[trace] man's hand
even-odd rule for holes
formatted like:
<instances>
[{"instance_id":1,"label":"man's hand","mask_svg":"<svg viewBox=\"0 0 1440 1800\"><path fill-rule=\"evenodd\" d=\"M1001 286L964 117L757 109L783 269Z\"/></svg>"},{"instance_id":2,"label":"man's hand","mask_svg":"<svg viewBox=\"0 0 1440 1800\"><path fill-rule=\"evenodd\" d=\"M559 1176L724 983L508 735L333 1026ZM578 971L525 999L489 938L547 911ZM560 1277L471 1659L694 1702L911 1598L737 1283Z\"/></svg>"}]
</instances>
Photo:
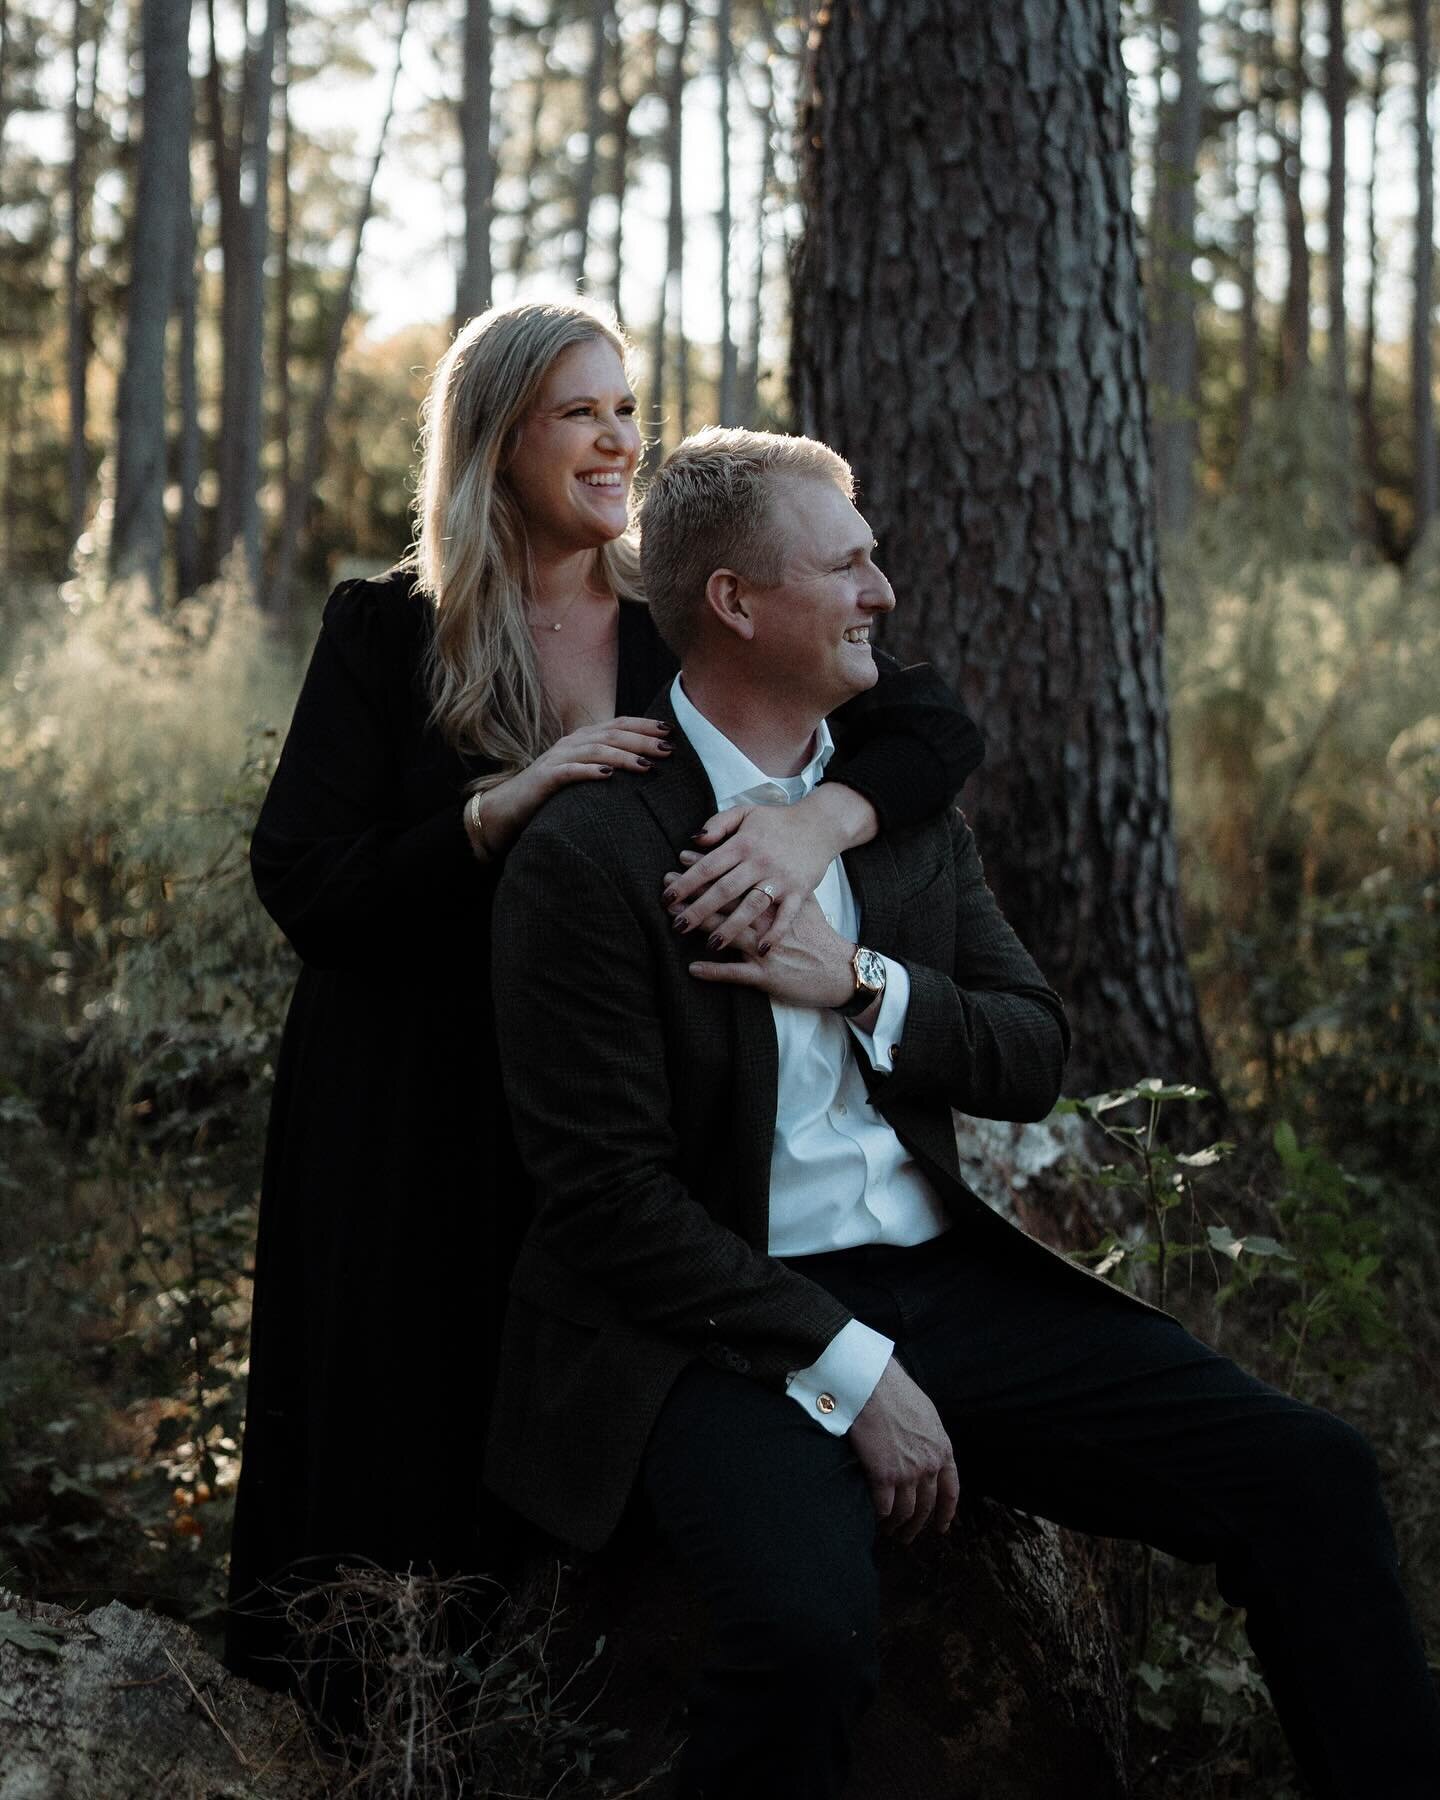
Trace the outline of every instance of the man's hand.
<instances>
[{"instance_id":1,"label":"man's hand","mask_svg":"<svg viewBox=\"0 0 1440 1800\"><path fill-rule=\"evenodd\" d=\"M812 896L806 898L797 913L794 926L783 940L773 943L768 955L761 957L752 932L740 939L741 960L728 962L698 961L689 965L691 974L702 980L756 988L776 999L793 1005L823 1009L842 1005L856 992L852 962L856 946L833 930ZM712 938L711 949L721 948Z\"/></svg>"},{"instance_id":2,"label":"man's hand","mask_svg":"<svg viewBox=\"0 0 1440 1800\"><path fill-rule=\"evenodd\" d=\"M950 1441L931 1401L892 1356L870 1397L854 1421L848 1435L866 1475L882 1528L908 1544L931 1522L942 1535L949 1530L959 1499L958 1476Z\"/></svg>"}]
</instances>

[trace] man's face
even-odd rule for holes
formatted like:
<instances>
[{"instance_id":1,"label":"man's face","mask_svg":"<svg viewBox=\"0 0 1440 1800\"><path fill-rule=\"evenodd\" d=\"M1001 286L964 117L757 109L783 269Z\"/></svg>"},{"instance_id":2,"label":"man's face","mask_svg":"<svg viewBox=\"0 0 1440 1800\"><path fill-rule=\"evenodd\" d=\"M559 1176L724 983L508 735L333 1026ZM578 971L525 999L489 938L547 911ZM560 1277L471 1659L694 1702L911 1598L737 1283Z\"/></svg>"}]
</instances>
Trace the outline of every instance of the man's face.
<instances>
[{"instance_id":1,"label":"man's face","mask_svg":"<svg viewBox=\"0 0 1440 1800\"><path fill-rule=\"evenodd\" d=\"M782 575L776 586L751 589L750 602L755 626L754 643L767 676L793 694L806 697L823 714L873 685L879 676L869 644L871 621L892 609L896 601L889 583L872 558L877 543L865 519L834 483L822 477L788 478L776 483L771 500L772 527L780 544Z\"/></svg>"}]
</instances>

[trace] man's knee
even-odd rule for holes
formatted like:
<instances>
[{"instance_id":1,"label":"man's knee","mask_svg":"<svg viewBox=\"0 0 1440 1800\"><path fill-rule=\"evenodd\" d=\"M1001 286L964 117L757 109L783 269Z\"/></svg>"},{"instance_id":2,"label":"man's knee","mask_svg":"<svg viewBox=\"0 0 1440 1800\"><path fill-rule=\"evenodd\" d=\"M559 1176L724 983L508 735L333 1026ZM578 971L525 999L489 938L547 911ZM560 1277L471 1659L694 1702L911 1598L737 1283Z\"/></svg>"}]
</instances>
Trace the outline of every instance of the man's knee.
<instances>
[{"instance_id":1,"label":"man's knee","mask_svg":"<svg viewBox=\"0 0 1440 1800\"><path fill-rule=\"evenodd\" d=\"M777 1684L777 1690L793 1697L808 1693L818 1698L863 1697L873 1689L877 1676L878 1600L873 1583L864 1581L841 1584L820 1594L789 1593L771 1597L762 1609L738 1624L738 1634L748 1641L751 1656L757 1655Z\"/></svg>"}]
</instances>

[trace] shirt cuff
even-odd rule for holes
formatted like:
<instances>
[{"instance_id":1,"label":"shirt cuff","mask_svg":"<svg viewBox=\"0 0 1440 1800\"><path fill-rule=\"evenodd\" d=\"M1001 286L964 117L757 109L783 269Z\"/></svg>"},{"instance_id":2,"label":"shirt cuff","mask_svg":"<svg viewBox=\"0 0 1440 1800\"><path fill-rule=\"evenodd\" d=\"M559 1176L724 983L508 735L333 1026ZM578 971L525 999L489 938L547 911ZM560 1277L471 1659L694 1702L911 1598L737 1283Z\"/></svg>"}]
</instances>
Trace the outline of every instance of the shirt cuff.
<instances>
[{"instance_id":1,"label":"shirt cuff","mask_svg":"<svg viewBox=\"0 0 1440 1800\"><path fill-rule=\"evenodd\" d=\"M879 1073L888 1074L893 1070L895 1053L902 1041L910 997L910 980L906 966L886 956L881 956L886 970L886 983L874 1025L867 1032L848 1020L853 1035L865 1051L873 1068Z\"/></svg>"},{"instance_id":2,"label":"shirt cuff","mask_svg":"<svg viewBox=\"0 0 1440 1800\"><path fill-rule=\"evenodd\" d=\"M788 1376L786 1391L789 1397L801 1405L809 1416L834 1436L846 1434L878 1383L894 1349L893 1341L853 1318L836 1335L815 1363Z\"/></svg>"}]
</instances>

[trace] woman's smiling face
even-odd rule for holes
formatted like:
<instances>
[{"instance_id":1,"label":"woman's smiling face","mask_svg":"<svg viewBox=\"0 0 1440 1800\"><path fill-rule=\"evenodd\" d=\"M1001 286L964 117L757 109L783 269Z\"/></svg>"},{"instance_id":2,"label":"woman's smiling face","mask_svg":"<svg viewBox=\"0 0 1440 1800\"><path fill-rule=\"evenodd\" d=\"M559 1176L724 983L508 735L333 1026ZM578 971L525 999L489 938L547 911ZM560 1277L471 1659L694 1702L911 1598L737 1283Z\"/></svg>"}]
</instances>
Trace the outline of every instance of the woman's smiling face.
<instances>
[{"instance_id":1,"label":"woman's smiling face","mask_svg":"<svg viewBox=\"0 0 1440 1800\"><path fill-rule=\"evenodd\" d=\"M621 535L629 521L629 493L641 448L636 402L619 355L607 340L598 337L569 347L556 358L547 372L504 472L519 504L534 554L543 557L562 556L599 547Z\"/></svg>"}]
</instances>

